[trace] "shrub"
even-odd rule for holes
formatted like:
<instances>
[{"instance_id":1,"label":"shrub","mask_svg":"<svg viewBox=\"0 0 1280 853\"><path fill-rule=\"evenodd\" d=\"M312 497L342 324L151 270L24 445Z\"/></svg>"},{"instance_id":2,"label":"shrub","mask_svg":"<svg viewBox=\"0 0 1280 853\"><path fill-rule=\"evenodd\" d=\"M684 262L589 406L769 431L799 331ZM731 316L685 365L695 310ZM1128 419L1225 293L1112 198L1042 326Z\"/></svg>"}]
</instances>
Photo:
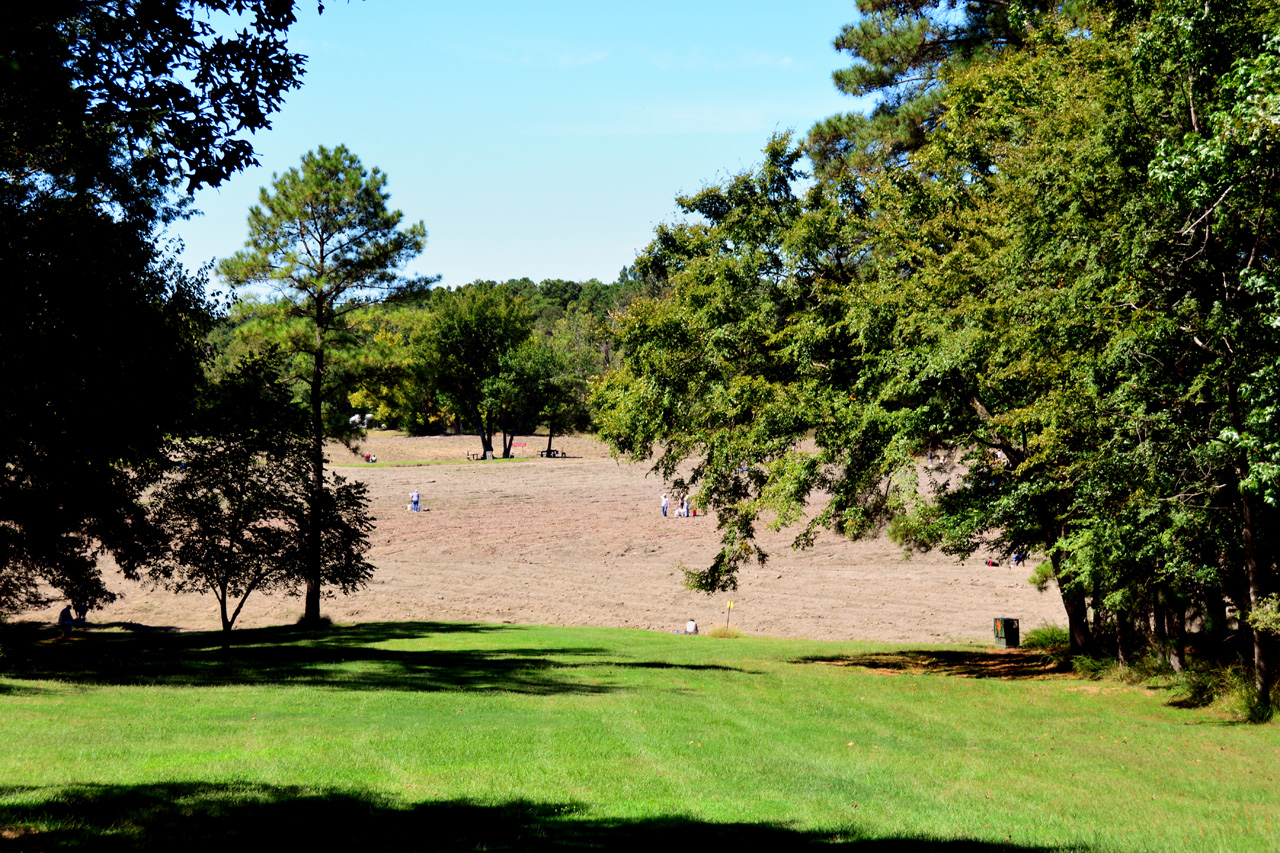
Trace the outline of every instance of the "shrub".
<instances>
[{"instance_id":1,"label":"shrub","mask_svg":"<svg viewBox=\"0 0 1280 853\"><path fill-rule=\"evenodd\" d=\"M1117 669L1116 662L1110 659L1089 657L1081 655L1072 659L1072 669L1076 674L1091 680L1100 680L1109 675L1113 675Z\"/></svg>"},{"instance_id":2,"label":"shrub","mask_svg":"<svg viewBox=\"0 0 1280 853\"><path fill-rule=\"evenodd\" d=\"M1065 627L1054 624L1045 624L1030 630L1022 640L1022 646L1029 649L1051 652L1056 652L1065 647L1069 647L1070 640L1068 631Z\"/></svg>"}]
</instances>

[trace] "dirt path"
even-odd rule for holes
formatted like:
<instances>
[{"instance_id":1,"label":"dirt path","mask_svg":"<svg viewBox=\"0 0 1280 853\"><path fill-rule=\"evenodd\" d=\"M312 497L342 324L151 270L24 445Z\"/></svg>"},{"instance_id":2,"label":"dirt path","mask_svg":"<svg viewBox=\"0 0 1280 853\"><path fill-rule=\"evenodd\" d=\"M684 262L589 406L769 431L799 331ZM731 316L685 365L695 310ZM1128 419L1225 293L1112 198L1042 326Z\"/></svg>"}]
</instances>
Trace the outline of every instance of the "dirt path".
<instances>
[{"instance_id":1,"label":"dirt path","mask_svg":"<svg viewBox=\"0 0 1280 853\"><path fill-rule=\"evenodd\" d=\"M432 620L616 626L672 631L692 617L705 627L724 620L724 602L734 599L733 625L748 633L820 639L865 639L902 642L990 641L993 616L1020 617L1024 631L1047 622L1065 622L1056 593L1039 594L1025 582L1030 568L985 567L986 554L960 562L942 555L916 555L907 561L888 539L854 543L826 534L808 552L791 551L787 535L765 535L769 564L742 570L737 593L708 596L681 588L679 565L705 566L718 548L714 518L662 518L659 508L660 483L643 465L618 464L601 446L586 438L556 439L569 459L535 458L546 438L529 437L522 461L465 462L465 454L480 445L475 437L410 438L372 435L364 444L381 462L433 461L437 464L408 467L366 466L341 448L330 456L343 473L368 482L377 522L370 559L379 568L370 587L354 596L325 601L324 612L337 621ZM217 629L216 601L210 596L178 596L119 582L124 599L90 616L96 621L129 621L194 629ZM294 621L302 612L300 599L253 596L237 625L251 627ZM425 512L406 513L407 494L416 487L422 494ZM22 617L54 620L59 607Z\"/></svg>"}]
</instances>

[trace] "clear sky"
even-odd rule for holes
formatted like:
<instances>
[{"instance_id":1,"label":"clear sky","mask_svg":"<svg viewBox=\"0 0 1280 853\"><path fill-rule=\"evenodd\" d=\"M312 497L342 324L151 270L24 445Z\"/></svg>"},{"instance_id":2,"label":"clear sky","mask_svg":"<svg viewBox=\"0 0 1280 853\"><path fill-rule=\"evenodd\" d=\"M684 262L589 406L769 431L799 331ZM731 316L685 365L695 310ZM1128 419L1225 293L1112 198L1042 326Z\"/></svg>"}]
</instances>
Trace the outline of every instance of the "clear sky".
<instances>
[{"instance_id":1,"label":"clear sky","mask_svg":"<svg viewBox=\"0 0 1280 853\"><path fill-rule=\"evenodd\" d=\"M830 44L843 25L857 17L853 1L801 0L785 5L767 2L545 2L433 3L410 0L329 0L320 16L313 0L301 0L300 22L291 32L290 47L309 56L302 89L290 94L272 129L253 138L262 166L237 175L218 189L198 192L194 203L203 215L171 229L185 241L188 267L231 254L244 244L246 212L272 174L295 166L303 153L320 145L346 144L364 163L386 171L393 206L429 229L428 248L407 271L443 275L443 285L521 277L612 280L650 240L656 224L675 218L674 197L755 165L771 132L792 129L802 135L819 118L862 106L835 91L830 72L849 63Z\"/></svg>"}]
</instances>

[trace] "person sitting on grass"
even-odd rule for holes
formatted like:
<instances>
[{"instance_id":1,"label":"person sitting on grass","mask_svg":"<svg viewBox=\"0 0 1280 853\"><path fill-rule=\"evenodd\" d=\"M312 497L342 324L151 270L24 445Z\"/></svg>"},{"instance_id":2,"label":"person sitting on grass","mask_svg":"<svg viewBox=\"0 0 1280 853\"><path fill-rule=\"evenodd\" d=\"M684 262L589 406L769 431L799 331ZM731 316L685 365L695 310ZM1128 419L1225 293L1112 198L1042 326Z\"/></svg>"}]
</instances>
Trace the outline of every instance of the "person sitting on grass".
<instances>
[{"instance_id":1,"label":"person sitting on grass","mask_svg":"<svg viewBox=\"0 0 1280 853\"><path fill-rule=\"evenodd\" d=\"M689 619L686 624L686 627L684 633L687 635L694 635L698 634L698 627L696 621L693 619Z\"/></svg>"}]
</instances>

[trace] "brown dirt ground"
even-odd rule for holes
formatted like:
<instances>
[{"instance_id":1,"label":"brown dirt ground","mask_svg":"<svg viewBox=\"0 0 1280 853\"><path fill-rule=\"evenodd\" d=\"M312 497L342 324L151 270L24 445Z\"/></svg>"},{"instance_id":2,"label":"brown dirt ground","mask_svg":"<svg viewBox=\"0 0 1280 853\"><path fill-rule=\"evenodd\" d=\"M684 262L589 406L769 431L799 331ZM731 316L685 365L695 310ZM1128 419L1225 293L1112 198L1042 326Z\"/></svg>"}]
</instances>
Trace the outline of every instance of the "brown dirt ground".
<instances>
[{"instance_id":1,"label":"brown dirt ground","mask_svg":"<svg viewBox=\"0 0 1280 853\"><path fill-rule=\"evenodd\" d=\"M937 553L907 558L886 538L856 543L825 533L810 550L792 551L787 534L764 533L762 541L771 557L766 566L743 568L738 592L709 596L682 589L679 566L706 566L718 548L714 518L662 518L659 507L660 482L645 465L616 462L602 445L585 436L555 439L568 458L538 459L546 437L521 438L523 460L466 462L466 453L480 448L475 436L412 438L374 432L363 444L383 463L435 463L422 465L368 466L340 446L329 455L341 473L367 481L377 522L370 557L377 569L370 587L356 594L327 600L322 609L334 621L435 620L627 627L671 631L693 617L704 629L724 621L726 601L733 599L732 626L750 634L836 640L872 640L905 643L991 642L993 616L1021 618L1023 632L1042 624L1066 621L1056 592L1039 593L1026 582L1029 567L987 567L982 553L961 562ZM217 605L212 596L176 595L116 579L112 584L124 597L90 616L92 622L129 622L197 630L218 628ZM300 598L251 596L236 627L253 627L291 622L301 615ZM407 494L416 487L422 493L424 513L406 513ZM60 604L19 618L54 622Z\"/></svg>"}]
</instances>

